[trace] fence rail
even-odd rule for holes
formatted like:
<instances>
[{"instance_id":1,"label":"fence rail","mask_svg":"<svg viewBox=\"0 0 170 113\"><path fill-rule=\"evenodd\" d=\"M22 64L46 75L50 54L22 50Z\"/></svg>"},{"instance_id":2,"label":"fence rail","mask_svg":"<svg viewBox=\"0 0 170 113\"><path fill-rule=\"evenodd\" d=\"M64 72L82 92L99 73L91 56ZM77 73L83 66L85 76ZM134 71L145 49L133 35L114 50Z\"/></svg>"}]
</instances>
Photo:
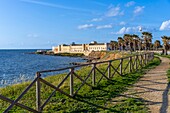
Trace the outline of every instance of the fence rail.
<instances>
[{"instance_id":1,"label":"fence rail","mask_svg":"<svg viewBox=\"0 0 170 113\"><path fill-rule=\"evenodd\" d=\"M56 92L57 91L71 98L74 98L81 88L85 85L86 85L91 88L98 85L103 79L109 80L115 76L113 75L118 75L123 76L128 73L130 73L139 69L140 69L146 65L150 61L154 58L154 53L152 52L148 53L146 53L138 55L121 58L113 60L104 61L100 62L91 63L75 66L59 69L54 70L50 70L40 71L36 73L36 77L26 89L21 93L17 99L13 100L10 99L0 94L0 99L2 100L10 103L10 105L4 112L4 113L8 113L13 107L14 106L18 106L22 108L31 112L38 113L42 112L44 107L45 107L51 98L52 97L53 97ZM19 101L28 91L35 83L36 85L36 110L34 109L19 103ZM69 70L68 74L66 74L66 75L58 85L54 85L50 83L46 80L42 78L42 74L44 73L61 71L63 70ZM43 83L50 87L54 89L54 90L45 101L46 102L42 103L41 98L41 92L40 94L41 88L41 83ZM84 77L77 73L76 68L85 67L87 66L91 66L90 72ZM68 92L63 90L64 89L60 88L64 83L66 81L68 82L69 79L69 90ZM75 78L76 78L81 81L81 83L78 88L75 88ZM106 65L106 67L104 71L101 71L100 69L100 65L102 64ZM114 62L119 62L117 66L114 65ZM91 82L87 82L88 79L91 79ZM99 74L101 75L99 78Z\"/></svg>"}]
</instances>

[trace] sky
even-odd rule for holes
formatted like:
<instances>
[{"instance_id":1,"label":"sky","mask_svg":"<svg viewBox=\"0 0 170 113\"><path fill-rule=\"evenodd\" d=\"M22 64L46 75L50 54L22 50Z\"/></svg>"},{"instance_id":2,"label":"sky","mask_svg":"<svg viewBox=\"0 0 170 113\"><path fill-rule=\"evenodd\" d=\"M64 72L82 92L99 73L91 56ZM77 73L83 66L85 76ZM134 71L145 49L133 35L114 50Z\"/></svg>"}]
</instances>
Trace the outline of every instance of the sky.
<instances>
[{"instance_id":1,"label":"sky","mask_svg":"<svg viewBox=\"0 0 170 113\"><path fill-rule=\"evenodd\" d=\"M156 40L161 40L161 36L165 35L170 36L170 0L106 0L0 0L0 49L49 49L56 45L63 44L71 44L72 42L79 43L90 43L91 41L104 42L110 42L110 40L117 40L117 37L121 36L121 37L125 34L136 34L141 36L141 32L139 29L143 31L151 32L153 35L153 42Z\"/></svg>"}]
</instances>

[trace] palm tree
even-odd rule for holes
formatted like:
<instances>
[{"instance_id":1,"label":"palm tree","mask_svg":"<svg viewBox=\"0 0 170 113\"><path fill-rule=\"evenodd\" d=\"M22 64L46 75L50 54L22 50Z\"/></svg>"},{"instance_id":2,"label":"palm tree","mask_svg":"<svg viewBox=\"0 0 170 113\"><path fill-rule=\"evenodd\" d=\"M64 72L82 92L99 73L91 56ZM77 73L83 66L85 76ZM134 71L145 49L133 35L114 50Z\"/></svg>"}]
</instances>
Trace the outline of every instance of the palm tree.
<instances>
[{"instance_id":1,"label":"palm tree","mask_svg":"<svg viewBox=\"0 0 170 113\"><path fill-rule=\"evenodd\" d=\"M150 49L150 46L152 42L152 33L148 32L142 32L142 35L144 36L142 36L144 40L145 48L145 50Z\"/></svg>"},{"instance_id":2,"label":"palm tree","mask_svg":"<svg viewBox=\"0 0 170 113\"><path fill-rule=\"evenodd\" d=\"M167 51L169 47L168 48L169 44L170 37L166 36L162 36L161 39L162 37L163 45L163 53L161 54L167 55Z\"/></svg>"},{"instance_id":3,"label":"palm tree","mask_svg":"<svg viewBox=\"0 0 170 113\"><path fill-rule=\"evenodd\" d=\"M131 49L130 48L129 44L130 46L130 41L131 35L130 34L124 34L123 38L124 40L125 45L125 49L127 50Z\"/></svg>"},{"instance_id":4,"label":"palm tree","mask_svg":"<svg viewBox=\"0 0 170 113\"><path fill-rule=\"evenodd\" d=\"M149 33L148 31L148 46L150 51L152 44L153 46L152 41L152 36L153 38L152 33Z\"/></svg>"},{"instance_id":5,"label":"palm tree","mask_svg":"<svg viewBox=\"0 0 170 113\"><path fill-rule=\"evenodd\" d=\"M115 50L114 51L117 49L118 43L117 41L113 41L111 40L110 42L111 50Z\"/></svg>"},{"instance_id":6,"label":"palm tree","mask_svg":"<svg viewBox=\"0 0 170 113\"><path fill-rule=\"evenodd\" d=\"M154 42L154 46L157 51L160 46L161 45L159 40L157 40Z\"/></svg>"},{"instance_id":7,"label":"palm tree","mask_svg":"<svg viewBox=\"0 0 170 113\"><path fill-rule=\"evenodd\" d=\"M138 38L138 43L137 47L138 45L138 50L141 51L142 49L142 44L143 40L140 38Z\"/></svg>"},{"instance_id":8,"label":"palm tree","mask_svg":"<svg viewBox=\"0 0 170 113\"><path fill-rule=\"evenodd\" d=\"M133 45L133 35L129 34L124 34L124 37L126 48L129 48L130 51L132 51Z\"/></svg>"},{"instance_id":9,"label":"palm tree","mask_svg":"<svg viewBox=\"0 0 170 113\"><path fill-rule=\"evenodd\" d=\"M120 52L122 50L123 50L124 41L122 37L118 37L117 41L118 39L118 44Z\"/></svg>"},{"instance_id":10,"label":"palm tree","mask_svg":"<svg viewBox=\"0 0 170 113\"><path fill-rule=\"evenodd\" d=\"M136 50L137 45L138 47L139 37L139 36L134 34L132 35L133 41L132 39L133 44L133 48L135 52Z\"/></svg>"}]
</instances>

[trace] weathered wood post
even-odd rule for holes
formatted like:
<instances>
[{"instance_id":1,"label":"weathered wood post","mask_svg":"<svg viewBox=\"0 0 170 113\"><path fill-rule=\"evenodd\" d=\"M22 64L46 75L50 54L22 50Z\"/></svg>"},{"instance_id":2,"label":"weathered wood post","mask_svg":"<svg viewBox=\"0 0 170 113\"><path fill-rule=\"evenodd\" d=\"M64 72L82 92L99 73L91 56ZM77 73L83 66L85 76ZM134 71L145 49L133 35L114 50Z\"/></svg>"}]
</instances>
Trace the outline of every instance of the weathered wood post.
<instances>
[{"instance_id":1,"label":"weathered wood post","mask_svg":"<svg viewBox=\"0 0 170 113\"><path fill-rule=\"evenodd\" d=\"M152 61L154 58L154 52L152 52Z\"/></svg>"},{"instance_id":2,"label":"weathered wood post","mask_svg":"<svg viewBox=\"0 0 170 113\"><path fill-rule=\"evenodd\" d=\"M152 53L154 52L150 53L150 60L151 62L154 58L154 53Z\"/></svg>"},{"instance_id":3,"label":"weathered wood post","mask_svg":"<svg viewBox=\"0 0 170 113\"><path fill-rule=\"evenodd\" d=\"M36 75L38 78L36 82L36 107L38 112L41 112L41 93L40 95L41 90L40 92L41 88L40 80L41 74L40 73L36 73Z\"/></svg>"},{"instance_id":4,"label":"weathered wood post","mask_svg":"<svg viewBox=\"0 0 170 113\"><path fill-rule=\"evenodd\" d=\"M147 58L146 53L144 55L145 59L144 57L144 63L146 67L147 62Z\"/></svg>"},{"instance_id":5,"label":"weathered wood post","mask_svg":"<svg viewBox=\"0 0 170 113\"><path fill-rule=\"evenodd\" d=\"M74 81L73 80L73 76L74 68L71 68L70 71L70 96L73 96L74 91L73 86Z\"/></svg>"},{"instance_id":6,"label":"weathered wood post","mask_svg":"<svg viewBox=\"0 0 170 113\"><path fill-rule=\"evenodd\" d=\"M130 55L129 60L129 71L131 74L132 70L132 57Z\"/></svg>"},{"instance_id":7,"label":"weathered wood post","mask_svg":"<svg viewBox=\"0 0 170 113\"><path fill-rule=\"evenodd\" d=\"M93 70L92 75L92 85L95 86L96 80L96 69L95 71L96 64L93 64L92 67Z\"/></svg>"},{"instance_id":8,"label":"weathered wood post","mask_svg":"<svg viewBox=\"0 0 170 113\"><path fill-rule=\"evenodd\" d=\"M111 74L111 61L109 61L108 64L108 78L110 78Z\"/></svg>"},{"instance_id":9,"label":"weathered wood post","mask_svg":"<svg viewBox=\"0 0 170 113\"><path fill-rule=\"evenodd\" d=\"M152 61L151 60L151 53L149 53L148 55L149 59L148 57L148 62Z\"/></svg>"},{"instance_id":10,"label":"weathered wood post","mask_svg":"<svg viewBox=\"0 0 170 113\"><path fill-rule=\"evenodd\" d=\"M145 59L144 61L145 56L146 55L142 54L142 67L146 66L145 65Z\"/></svg>"},{"instance_id":11,"label":"weathered wood post","mask_svg":"<svg viewBox=\"0 0 170 113\"><path fill-rule=\"evenodd\" d=\"M135 58L135 62L136 70L138 70L138 64L137 63L138 55L136 55Z\"/></svg>"},{"instance_id":12,"label":"weathered wood post","mask_svg":"<svg viewBox=\"0 0 170 113\"><path fill-rule=\"evenodd\" d=\"M148 52L146 55L146 60L145 61L147 66L148 60Z\"/></svg>"},{"instance_id":13,"label":"weathered wood post","mask_svg":"<svg viewBox=\"0 0 170 113\"><path fill-rule=\"evenodd\" d=\"M140 58L141 69L143 67L143 63L142 65L143 59L143 55L140 55L141 60Z\"/></svg>"},{"instance_id":14,"label":"weathered wood post","mask_svg":"<svg viewBox=\"0 0 170 113\"><path fill-rule=\"evenodd\" d=\"M123 59L121 57L120 62L120 74L122 77L123 72L122 74L123 66Z\"/></svg>"}]
</instances>

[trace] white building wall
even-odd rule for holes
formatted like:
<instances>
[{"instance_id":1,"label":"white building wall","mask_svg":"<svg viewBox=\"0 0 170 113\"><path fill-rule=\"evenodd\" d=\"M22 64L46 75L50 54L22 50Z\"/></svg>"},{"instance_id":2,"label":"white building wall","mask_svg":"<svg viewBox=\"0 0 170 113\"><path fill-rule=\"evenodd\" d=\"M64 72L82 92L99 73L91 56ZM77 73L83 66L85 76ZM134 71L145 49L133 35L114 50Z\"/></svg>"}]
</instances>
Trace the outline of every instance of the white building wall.
<instances>
[{"instance_id":1,"label":"white building wall","mask_svg":"<svg viewBox=\"0 0 170 113\"><path fill-rule=\"evenodd\" d=\"M107 43L103 44L96 45L98 44L91 45L89 44L83 44L79 46L79 45L74 46L76 45L71 46L73 45L66 45L68 46L61 45L52 47L53 52L56 53L65 53L63 52L72 53L81 53L88 54L92 51L104 51L108 50L108 46L109 47Z\"/></svg>"}]
</instances>

